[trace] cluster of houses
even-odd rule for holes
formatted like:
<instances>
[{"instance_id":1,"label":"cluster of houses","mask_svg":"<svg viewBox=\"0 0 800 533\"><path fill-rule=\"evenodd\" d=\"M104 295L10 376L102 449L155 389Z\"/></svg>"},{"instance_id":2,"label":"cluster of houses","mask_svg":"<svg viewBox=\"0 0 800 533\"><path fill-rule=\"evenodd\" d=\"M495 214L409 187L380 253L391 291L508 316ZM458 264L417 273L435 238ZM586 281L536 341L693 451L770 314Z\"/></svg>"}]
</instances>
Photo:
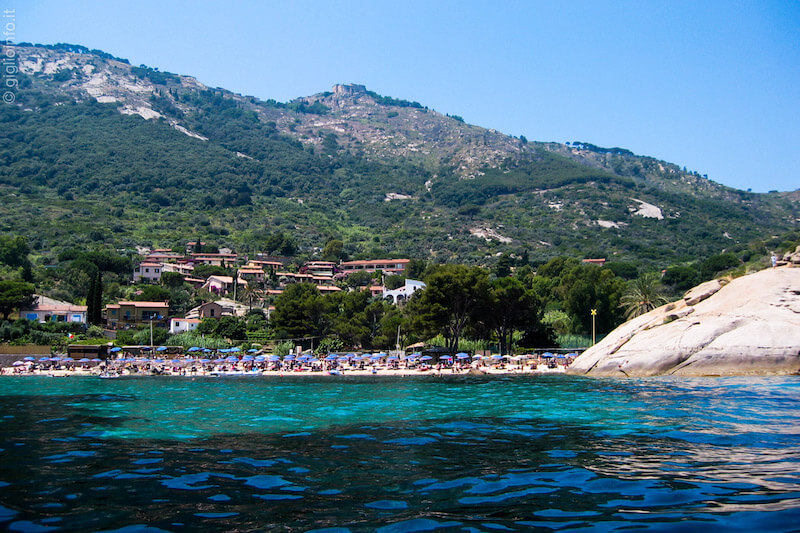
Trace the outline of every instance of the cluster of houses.
<instances>
[{"instance_id":1,"label":"cluster of houses","mask_svg":"<svg viewBox=\"0 0 800 533\"><path fill-rule=\"evenodd\" d=\"M227 316L245 316L255 299L264 309L268 317L272 308L265 304L269 299L282 293L288 283L313 283L323 293L343 290L338 283L350 274L363 271L372 273L379 271L386 275L404 275L409 259L370 260L334 262L322 261L308 261L296 272L287 271L288 259L284 258L258 256L252 259L241 257L227 248L216 253L194 253L195 243L189 242L185 255L169 250L138 249L144 259L134 268L133 279L135 283L159 283L165 273L174 272L183 276L184 281L199 289L205 289L216 298L193 309L183 317L169 317L169 302L123 301L107 305L104 311L106 328L114 330L134 328L144 324L167 328L174 334L195 330L203 319ZM87 307L58 301L44 296L37 296L34 305L20 310L20 317L41 322L53 321L87 323ZM375 297L381 297L396 305L401 304L424 286L424 282L406 279L403 287L388 291L382 284L365 287ZM211 265L233 270L235 276L215 275L200 277L193 274L197 265ZM246 293L250 306L236 300Z\"/></svg>"}]
</instances>

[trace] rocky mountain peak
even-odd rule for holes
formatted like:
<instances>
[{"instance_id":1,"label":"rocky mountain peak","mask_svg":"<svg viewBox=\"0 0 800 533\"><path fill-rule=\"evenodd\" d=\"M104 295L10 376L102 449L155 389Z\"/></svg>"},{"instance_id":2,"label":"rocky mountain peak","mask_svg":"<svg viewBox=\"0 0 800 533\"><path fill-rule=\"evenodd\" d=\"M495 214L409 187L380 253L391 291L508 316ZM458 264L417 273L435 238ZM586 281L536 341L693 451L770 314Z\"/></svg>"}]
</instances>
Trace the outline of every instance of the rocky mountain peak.
<instances>
[{"instance_id":1,"label":"rocky mountain peak","mask_svg":"<svg viewBox=\"0 0 800 533\"><path fill-rule=\"evenodd\" d=\"M367 90L364 85L354 84L337 84L333 86L332 91L335 96L357 96L367 94Z\"/></svg>"}]
</instances>

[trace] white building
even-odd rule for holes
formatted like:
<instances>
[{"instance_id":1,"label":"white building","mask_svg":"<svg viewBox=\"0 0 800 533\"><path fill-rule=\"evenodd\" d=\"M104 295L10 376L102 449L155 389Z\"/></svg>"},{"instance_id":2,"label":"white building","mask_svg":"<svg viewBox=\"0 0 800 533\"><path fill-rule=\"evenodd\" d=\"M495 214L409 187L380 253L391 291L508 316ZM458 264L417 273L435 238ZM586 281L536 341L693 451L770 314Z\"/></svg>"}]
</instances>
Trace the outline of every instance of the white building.
<instances>
[{"instance_id":1,"label":"white building","mask_svg":"<svg viewBox=\"0 0 800 533\"><path fill-rule=\"evenodd\" d=\"M71 303L57 300L41 295L35 295L35 301L32 306L20 309L19 316L26 319L42 323L47 322L62 322L87 323L87 306L75 305Z\"/></svg>"},{"instance_id":2,"label":"white building","mask_svg":"<svg viewBox=\"0 0 800 533\"><path fill-rule=\"evenodd\" d=\"M134 282L144 281L156 283L160 282L162 271L162 264L158 262L148 261L144 261L138 265L134 271L133 276Z\"/></svg>"},{"instance_id":3,"label":"white building","mask_svg":"<svg viewBox=\"0 0 800 533\"><path fill-rule=\"evenodd\" d=\"M392 299L390 300L395 305L403 303L409 299L415 292L426 287L425 283L421 281L406 279L404 286L393 290L383 290L382 297L386 300Z\"/></svg>"},{"instance_id":4,"label":"white building","mask_svg":"<svg viewBox=\"0 0 800 533\"><path fill-rule=\"evenodd\" d=\"M196 330L202 320L194 318L172 318L170 321L170 326L169 330L171 335L173 335Z\"/></svg>"}]
</instances>

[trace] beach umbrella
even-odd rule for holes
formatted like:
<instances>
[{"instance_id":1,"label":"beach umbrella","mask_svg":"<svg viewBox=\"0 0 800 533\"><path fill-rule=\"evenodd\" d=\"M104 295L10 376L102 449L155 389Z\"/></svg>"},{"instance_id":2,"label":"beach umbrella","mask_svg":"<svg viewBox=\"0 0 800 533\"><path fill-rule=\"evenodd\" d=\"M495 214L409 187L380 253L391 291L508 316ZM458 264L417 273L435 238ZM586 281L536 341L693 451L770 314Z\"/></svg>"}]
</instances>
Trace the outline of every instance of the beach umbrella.
<instances>
[{"instance_id":1,"label":"beach umbrella","mask_svg":"<svg viewBox=\"0 0 800 533\"><path fill-rule=\"evenodd\" d=\"M166 351L167 349L167 347L165 346L159 346L159 347L155 349L158 351Z\"/></svg>"},{"instance_id":2,"label":"beach umbrella","mask_svg":"<svg viewBox=\"0 0 800 533\"><path fill-rule=\"evenodd\" d=\"M229 352L240 352L241 350L242 349L238 347L234 347L229 349Z\"/></svg>"},{"instance_id":3,"label":"beach umbrella","mask_svg":"<svg viewBox=\"0 0 800 533\"><path fill-rule=\"evenodd\" d=\"M468 354L464 353L459 353L457 354L456 355L457 359L468 359L470 356Z\"/></svg>"},{"instance_id":4,"label":"beach umbrella","mask_svg":"<svg viewBox=\"0 0 800 533\"><path fill-rule=\"evenodd\" d=\"M201 358L199 362L202 364L207 364L211 362L211 360L207 358L203 358L202 360Z\"/></svg>"},{"instance_id":5,"label":"beach umbrella","mask_svg":"<svg viewBox=\"0 0 800 533\"><path fill-rule=\"evenodd\" d=\"M13 367L14 366L21 366L27 364L27 362L19 360L12 362Z\"/></svg>"},{"instance_id":6,"label":"beach umbrella","mask_svg":"<svg viewBox=\"0 0 800 533\"><path fill-rule=\"evenodd\" d=\"M35 357L30 356L26 356L24 359L24 361L35 361Z\"/></svg>"},{"instance_id":7,"label":"beach umbrella","mask_svg":"<svg viewBox=\"0 0 800 533\"><path fill-rule=\"evenodd\" d=\"M112 348L111 348L110 352L118 352L122 350L122 348L118 347L114 347Z\"/></svg>"},{"instance_id":8,"label":"beach umbrella","mask_svg":"<svg viewBox=\"0 0 800 533\"><path fill-rule=\"evenodd\" d=\"M226 363L227 362L238 362L238 357L234 356L229 356L225 358Z\"/></svg>"},{"instance_id":9,"label":"beach umbrella","mask_svg":"<svg viewBox=\"0 0 800 533\"><path fill-rule=\"evenodd\" d=\"M475 355L472 357L474 360L478 360L483 359L483 356L479 355Z\"/></svg>"},{"instance_id":10,"label":"beach umbrella","mask_svg":"<svg viewBox=\"0 0 800 533\"><path fill-rule=\"evenodd\" d=\"M423 361L427 361L433 359L433 357L428 355L427 355L420 357L420 360Z\"/></svg>"},{"instance_id":11,"label":"beach umbrella","mask_svg":"<svg viewBox=\"0 0 800 533\"><path fill-rule=\"evenodd\" d=\"M79 362L90 362L90 359L85 357L79 360Z\"/></svg>"},{"instance_id":12,"label":"beach umbrella","mask_svg":"<svg viewBox=\"0 0 800 533\"><path fill-rule=\"evenodd\" d=\"M541 355L542 358L552 358L555 356L552 353L548 352L545 353Z\"/></svg>"},{"instance_id":13,"label":"beach umbrella","mask_svg":"<svg viewBox=\"0 0 800 533\"><path fill-rule=\"evenodd\" d=\"M98 358L93 358L92 357L91 362L102 362L102 360Z\"/></svg>"},{"instance_id":14,"label":"beach umbrella","mask_svg":"<svg viewBox=\"0 0 800 533\"><path fill-rule=\"evenodd\" d=\"M48 357L41 357L39 360L39 362L46 362L50 360L50 358Z\"/></svg>"},{"instance_id":15,"label":"beach umbrella","mask_svg":"<svg viewBox=\"0 0 800 533\"><path fill-rule=\"evenodd\" d=\"M191 352L199 351L202 349L199 347L193 346L195 347L191 347L186 351Z\"/></svg>"},{"instance_id":16,"label":"beach umbrella","mask_svg":"<svg viewBox=\"0 0 800 533\"><path fill-rule=\"evenodd\" d=\"M248 350L247 349L248 353L255 353L259 351L258 349L252 348Z\"/></svg>"},{"instance_id":17,"label":"beach umbrella","mask_svg":"<svg viewBox=\"0 0 800 533\"><path fill-rule=\"evenodd\" d=\"M296 359L294 355L290 354L289 354L284 357L285 362L286 361L292 361Z\"/></svg>"}]
</instances>

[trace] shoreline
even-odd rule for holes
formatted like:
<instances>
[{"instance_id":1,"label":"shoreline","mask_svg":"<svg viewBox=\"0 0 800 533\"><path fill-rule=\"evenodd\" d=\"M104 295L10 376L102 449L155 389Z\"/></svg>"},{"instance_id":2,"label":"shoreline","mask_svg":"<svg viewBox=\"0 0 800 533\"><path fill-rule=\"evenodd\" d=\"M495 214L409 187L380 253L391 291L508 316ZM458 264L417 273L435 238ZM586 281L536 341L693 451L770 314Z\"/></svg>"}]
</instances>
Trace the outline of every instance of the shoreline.
<instances>
[{"instance_id":1,"label":"shoreline","mask_svg":"<svg viewBox=\"0 0 800 533\"><path fill-rule=\"evenodd\" d=\"M457 376L495 376L499 377L521 375L566 374L566 368L562 366L551 368L546 365L531 366L526 364L523 369L517 366L512 368L474 367L454 371L449 368L438 369L433 368L423 371L411 368L396 369L382 368L374 369L339 369L331 371L309 370L296 371L288 370L259 370L255 371L237 370L199 370L193 373L189 370L176 372L170 371L155 373L147 371L135 372L125 371L108 377L97 367L89 369L55 370L40 369L20 371L14 367L3 367L0 377L91 377L148 378L171 377L198 378L245 377L264 378L268 379L290 377L323 377L333 379L351 377L395 377L434 376L438 377Z\"/></svg>"}]
</instances>

